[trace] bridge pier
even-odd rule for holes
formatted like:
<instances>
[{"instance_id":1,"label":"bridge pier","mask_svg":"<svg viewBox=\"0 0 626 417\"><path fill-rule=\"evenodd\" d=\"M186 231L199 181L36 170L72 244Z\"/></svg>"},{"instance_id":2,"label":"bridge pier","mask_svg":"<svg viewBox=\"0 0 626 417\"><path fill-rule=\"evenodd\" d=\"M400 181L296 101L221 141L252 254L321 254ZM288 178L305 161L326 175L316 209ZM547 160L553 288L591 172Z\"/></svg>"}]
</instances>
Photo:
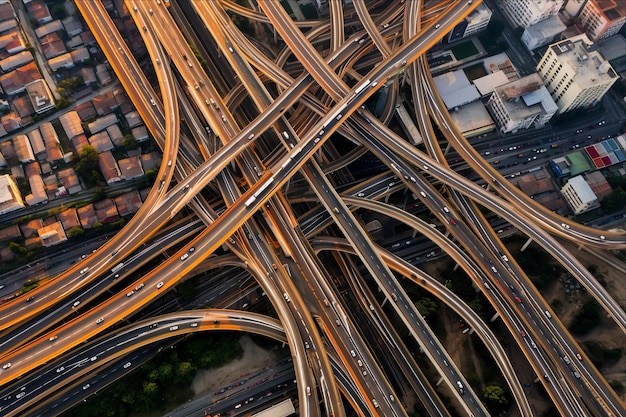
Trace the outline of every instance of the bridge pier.
<instances>
[{"instance_id":1,"label":"bridge pier","mask_svg":"<svg viewBox=\"0 0 626 417\"><path fill-rule=\"evenodd\" d=\"M529 246L532 241L532 240L530 237L524 244L521 248L520 250L521 252L525 251L525 249Z\"/></svg>"}]
</instances>

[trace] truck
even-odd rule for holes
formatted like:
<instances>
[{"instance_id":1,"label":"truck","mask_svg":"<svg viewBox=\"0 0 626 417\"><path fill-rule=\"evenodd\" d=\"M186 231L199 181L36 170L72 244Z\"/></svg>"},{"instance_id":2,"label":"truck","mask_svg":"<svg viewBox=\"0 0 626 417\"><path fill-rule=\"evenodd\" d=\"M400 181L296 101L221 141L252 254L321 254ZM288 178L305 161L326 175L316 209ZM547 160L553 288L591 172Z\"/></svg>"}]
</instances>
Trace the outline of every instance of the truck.
<instances>
[{"instance_id":1,"label":"truck","mask_svg":"<svg viewBox=\"0 0 626 417\"><path fill-rule=\"evenodd\" d=\"M112 273L116 273L117 272L123 268L124 264L125 263L121 262L120 263L113 267L111 270Z\"/></svg>"}]
</instances>

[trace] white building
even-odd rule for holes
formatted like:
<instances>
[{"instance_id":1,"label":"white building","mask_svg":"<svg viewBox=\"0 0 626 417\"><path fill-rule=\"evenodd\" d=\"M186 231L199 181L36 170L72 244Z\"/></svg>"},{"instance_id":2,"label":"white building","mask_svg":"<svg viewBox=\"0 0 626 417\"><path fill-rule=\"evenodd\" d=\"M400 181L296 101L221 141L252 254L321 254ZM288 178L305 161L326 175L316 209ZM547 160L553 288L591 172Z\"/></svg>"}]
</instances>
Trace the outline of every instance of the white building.
<instances>
[{"instance_id":1,"label":"white building","mask_svg":"<svg viewBox=\"0 0 626 417\"><path fill-rule=\"evenodd\" d=\"M471 12L464 20L455 26L449 34L448 37L450 43L459 39L471 36L485 29L490 21L493 12L483 3L482 3Z\"/></svg>"},{"instance_id":2,"label":"white building","mask_svg":"<svg viewBox=\"0 0 626 417\"><path fill-rule=\"evenodd\" d=\"M618 78L618 76L610 65L594 47L584 33L577 36L552 44L542 58L537 67L537 71L541 76L545 85L559 109L558 114L582 107L592 106L598 103L604 95Z\"/></svg>"},{"instance_id":3,"label":"white building","mask_svg":"<svg viewBox=\"0 0 626 417\"><path fill-rule=\"evenodd\" d=\"M578 20L580 28L587 33L588 38L595 42L599 40L613 35L620 31L622 27L626 22L626 2L622 0L588 0L578 15Z\"/></svg>"},{"instance_id":4,"label":"white building","mask_svg":"<svg viewBox=\"0 0 626 417\"><path fill-rule=\"evenodd\" d=\"M488 106L495 121L502 133L514 132L532 127L539 127L548 122L558 109L542 82L541 78L535 73L518 80L496 87L488 102Z\"/></svg>"},{"instance_id":5,"label":"white building","mask_svg":"<svg viewBox=\"0 0 626 417\"><path fill-rule=\"evenodd\" d=\"M566 30L566 26L558 16L551 16L533 25L528 26L524 31L522 35L521 40L530 51L550 43L554 40L556 36Z\"/></svg>"},{"instance_id":6,"label":"white building","mask_svg":"<svg viewBox=\"0 0 626 417\"><path fill-rule=\"evenodd\" d=\"M521 27L525 28L535 24L549 17L557 14L563 5L564 0L502 0L501 5L502 11L514 27Z\"/></svg>"},{"instance_id":7,"label":"white building","mask_svg":"<svg viewBox=\"0 0 626 417\"><path fill-rule=\"evenodd\" d=\"M599 204L596 196L591 188L581 175L573 177L562 187L561 192L564 198L568 203L574 212L576 214L580 214L593 208Z\"/></svg>"},{"instance_id":8,"label":"white building","mask_svg":"<svg viewBox=\"0 0 626 417\"><path fill-rule=\"evenodd\" d=\"M24 204L21 195L17 186L10 175L2 175L0 178L0 215L4 214L23 208Z\"/></svg>"},{"instance_id":9,"label":"white building","mask_svg":"<svg viewBox=\"0 0 626 417\"><path fill-rule=\"evenodd\" d=\"M580 12L587 1L588 0L568 0L566 4L564 9L568 16L572 18L577 17Z\"/></svg>"},{"instance_id":10,"label":"white building","mask_svg":"<svg viewBox=\"0 0 626 417\"><path fill-rule=\"evenodd\" d=\"M463 70L457 70L448 72L433 78L434 83L438 92L445 104L448 110L470 103L480 98L480 94L474 85L470 83L469 79Z\"/></svg>"}]
</instances>

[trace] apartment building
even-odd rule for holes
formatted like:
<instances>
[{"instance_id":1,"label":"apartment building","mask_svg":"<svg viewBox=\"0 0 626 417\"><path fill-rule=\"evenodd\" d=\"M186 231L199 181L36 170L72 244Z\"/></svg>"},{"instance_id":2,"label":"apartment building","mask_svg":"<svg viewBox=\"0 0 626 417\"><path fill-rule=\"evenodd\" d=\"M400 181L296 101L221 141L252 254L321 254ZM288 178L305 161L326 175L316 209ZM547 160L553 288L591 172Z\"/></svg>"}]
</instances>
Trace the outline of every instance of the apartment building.
<instances>
[{"instance_id":1,"label":"apartment building","mask_svg":"<svg viewBox=\"0 0 626 417\"><path fill-rule=\"evenodd\" d=\"M535 24L549 17L557 14L563 5L564 0L502 0L500 7L512 26L525 28Z\"/></svg>"},{"instance_id":2,"label":"apartment building","mask_svg":"<svg viewBox=\"0 0 626 417\"><path fill-rule=\"evenodd\" d=\"M578 176L573 177L562 187L561 194L570 206L575 214L579 214L599 206L598 199L589 185L581 175Z\"/></svg>"},{"instance_id":3,"label":"apartment building","mask_svg":"<svg viewBox=\"0 0 626 417\"><path fill-rule=\"evenodd\" d=\"M454 27L448 36L448 41L451 42L474 35L484 30L491 20L492 12L484 3L482 3L471 12L466 18Z\"/></svg>"},{"instance_id":4,"label":"apartment building","mask_svg":"<svg viewBox=\"0 0 626 417\"><path fill-rule=\"evenodd\" d=\"M514 132L532 127L539 127L548 122L558 109L537 73L522 78L495 88L488 102L488 107L498 127L502 133Z\"/></svg>"},{"instance_id":5,"label":"apartment building","mask_svg":"<svg viewBox=\"0 0 626 417\"><path fill-rule=\"evenodd\" d=\"M588 38L595 42L618 33L626 22L626 1L620 0L588 0L581 10L578 16L578 25L582 31L586 32Z\"/></svg>"},{"instance_id":6,"label":"apartment building","mask_svg":"<svg viewBox=\"0 0 626 417\"><path fill-rule=\"evenodd\" d=\"M552 44L539 62L537 70L558 108L557 115L577 108L593 106L598 103L613 84L617 81L618 77L609 62L605 60L585 34L577 36Z\"/></svg>"}]
</instances>

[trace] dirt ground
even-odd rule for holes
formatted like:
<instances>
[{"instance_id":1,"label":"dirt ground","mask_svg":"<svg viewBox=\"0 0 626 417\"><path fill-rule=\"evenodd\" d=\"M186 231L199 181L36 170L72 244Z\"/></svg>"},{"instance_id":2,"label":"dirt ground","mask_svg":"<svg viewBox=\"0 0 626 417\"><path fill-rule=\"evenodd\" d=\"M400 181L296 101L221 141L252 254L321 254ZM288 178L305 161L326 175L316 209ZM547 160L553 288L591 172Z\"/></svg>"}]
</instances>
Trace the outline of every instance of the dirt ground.
<instances>
[{"instance_id":1,"label":"dirt ground","mask_svg":"<svg viewBox=\"0 0 626 417\"><path fill-rule=\"evenodd\" d=\"M481 353L476 351L485 348L477 338L468 338L458 326L458 317L450 309L444 309L444 314L447 318L445 326L446 337L442 342L455 362L466 375L483 375L484 364L479 360ZM623 308L626 304L626 274L586 251L580 250L574 245L565 242L564 246L572 253L587 267L594 264L598 269L597 275L601 274L607 285L607 291ZM541 388L534 383L535 374L518 348L511 339L504 336L504 348L517 372L521 383L530 385L524 388L534 411L540 415L550 404L540 392ZM550 304L559 298L561 305L558 317L565 325L569 324L583 303L589 296L583 292L566 294L563 282L558 281L547 291L542 294ZM575 338L579 344L589 341L594 341L609 349L626 347L626 337L613 321L604 316L597 326L585 336ZM618 362L599 371L608 381L617 380L626 386L626 350ZM423 265L424 269L435 277L446 261L441 261ZM443 384L439 388L445 395L450 396L449 390ZM519 415L513 406L511 416ZM499 320L490 327L498 329ZM504 330L500 330L497 334L503 334ZM626 395L622 395L622 399L626 399Z\"/></svg>"},{"instance_id":2,"label":"dirt ground","mask_svg":"<svg viewBox=\"0 0 626 417\"><path fill-rule=\"evenodd\" d=\"M240 343L244 352L241 358L221 367L207 370L199 370L192 383L191 387L194 393L194 398L199 397L207 393L223 387L240 378L249 374L253 374L270 367L282 358L277 358L273 351L266 350L259 346L249 337L245 335L240 338Z\"/></svg>"}]
</instances>

